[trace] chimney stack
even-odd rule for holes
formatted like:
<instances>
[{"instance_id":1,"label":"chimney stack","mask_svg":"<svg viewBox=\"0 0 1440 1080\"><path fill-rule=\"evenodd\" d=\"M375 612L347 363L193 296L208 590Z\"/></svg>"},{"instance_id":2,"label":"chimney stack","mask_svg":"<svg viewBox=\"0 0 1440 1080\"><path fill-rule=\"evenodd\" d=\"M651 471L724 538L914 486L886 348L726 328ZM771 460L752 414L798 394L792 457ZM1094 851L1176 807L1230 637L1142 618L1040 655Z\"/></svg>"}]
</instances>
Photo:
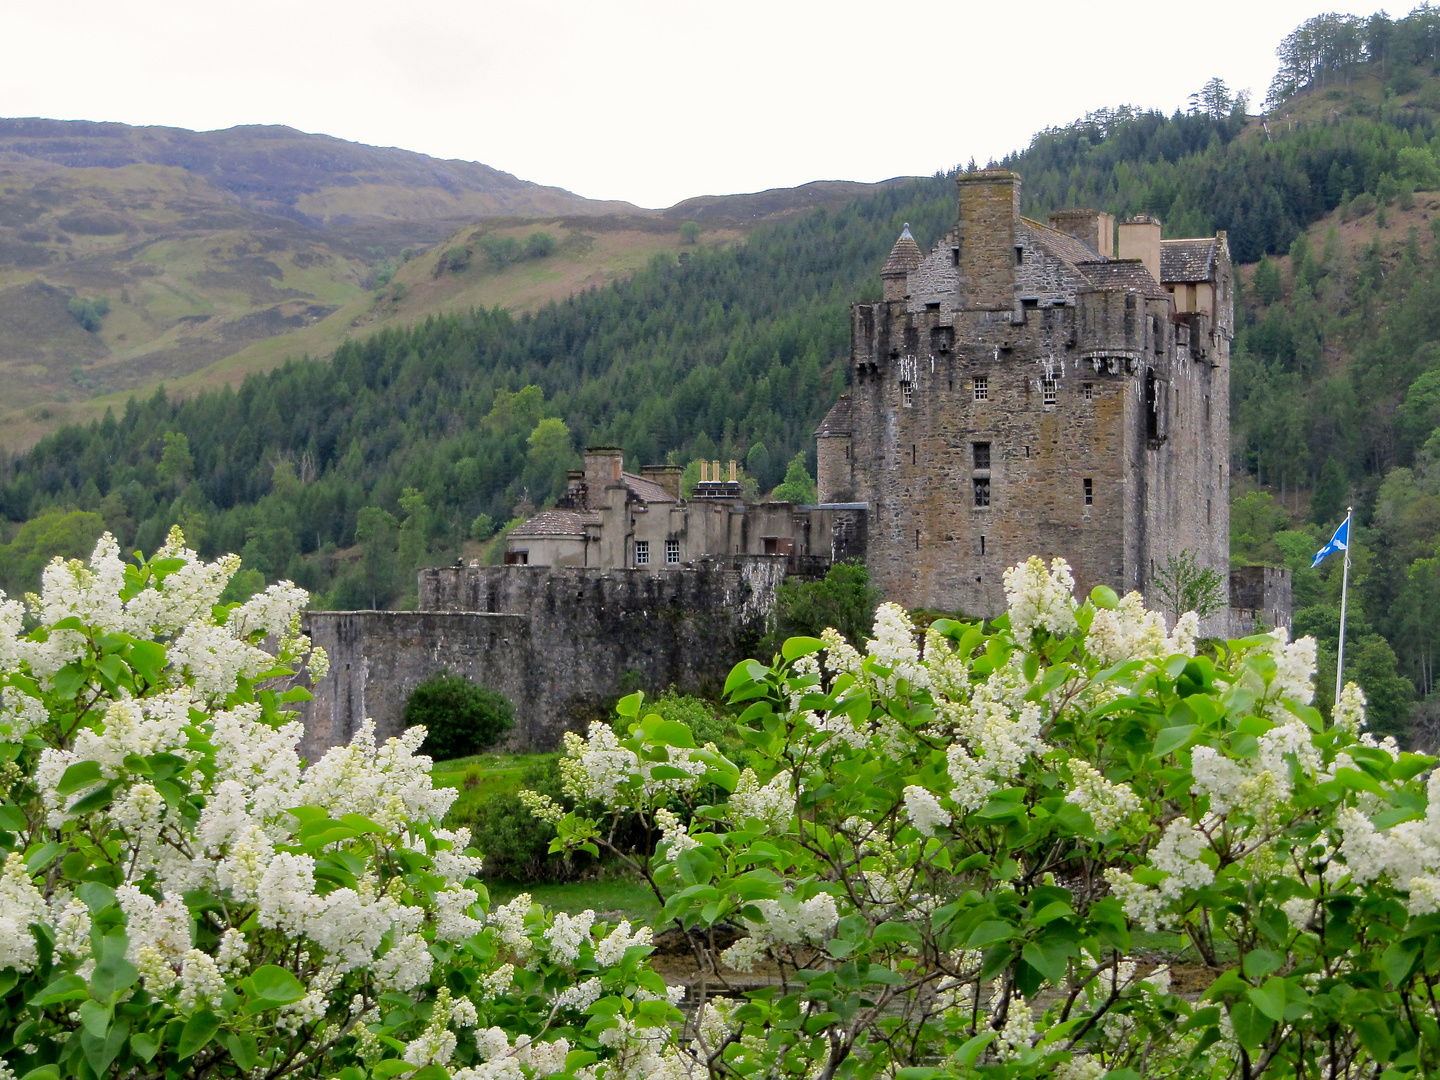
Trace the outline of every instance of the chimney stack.
<instances>
[{"instance_id":1,"label":"chimney stack","mask_svg":"<svg viewBox=\"0 0 1440 1080\"><path fill-rule=\"evenodd\" d=\"M995 169L960 174L957 179L959 191L959 306L961 310L1011 310L1015 301L1015 270L1020 253L1016 246L1016 230L1020 215L1020 178L1012 172Z\"/></svg>"},{"instance_id":2,"label":"chimney stack","mask_svg":"<svg viewBox=\"0 0 1440 1080\"><path fill-rule=\"evenodd\" d=\"M1071 209L1053 212L1049 216L1049 223L1052 228L1078 239L1099 255L1106 258L1114 257L1114 216L1107 213L1091 209Z\"/></svg>"},{"instance_id":3,"label":"chimney stack","mask_svg":"<svg viewBox=\"0 0 1440 1080\"><path fill-rule=\"evenodd\" d=\"M1118 226L1118 259L1137 259L1143 263L1158 284L1160 280L1161 267L1160 262L1162 225L1158 219L1145 215L1139 215L1124 221Z\"/></svg>"},{"instance_id":4,"label":"chimney stack","mask_svg":"<svg viewBox=\"0 0 1440 1080\"><path fill-rule=\"evenodd\" d=\"M587 490L588 509L599 509L605 505L604 490L608 486L620 483L623 464L623 448L599 446L586 448L584 463L584 477Z\"/></svg>"}]
</instances>

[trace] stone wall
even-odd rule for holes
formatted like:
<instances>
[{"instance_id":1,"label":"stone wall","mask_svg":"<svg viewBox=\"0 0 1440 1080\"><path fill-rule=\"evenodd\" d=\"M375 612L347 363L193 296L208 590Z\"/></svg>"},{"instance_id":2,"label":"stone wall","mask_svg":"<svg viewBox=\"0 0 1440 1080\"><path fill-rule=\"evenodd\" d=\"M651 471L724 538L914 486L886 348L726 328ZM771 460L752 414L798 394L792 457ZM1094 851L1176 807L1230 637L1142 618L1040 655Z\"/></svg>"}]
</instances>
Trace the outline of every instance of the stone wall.
<instances>
[{"instance_id":1,"label":"stone wall","mask_svg":"<svg viewBox=\"0 0 1440 1080\"><path fill-rule=\"evenodd\" d=\"M306 705L303 753L312 761L329 746L347 742L365 717L373 719L380 739L401 732L403 707L414 687L432 674L449 670L504 693L516 706L516 724L504 748L516 751L554 750L564 730L582 730L589 720L603 716L625 681L657 693L672 685L683 691L718 692L733 665L750 654L762 635L786 566L784 557L749 557L687 569L642 571L515 566L429 569L420 572L420 612L310 612L304 616L306 632L330 654L331 672L313 688L314 700Z\"/></svg>"},{"instance_id":2,"label":"stone wall","mask_svg":"<svg viewBox=\"0 0 1440 1080\"><path fill-rule=\"evenodd\" d=\"M1229 573L1230 637L1237 638L1282 626L1290 630L1292 614L1292 573L1288 569L1270 566L1246 566L1233 568Z\"/></svg>"}]
</instances>

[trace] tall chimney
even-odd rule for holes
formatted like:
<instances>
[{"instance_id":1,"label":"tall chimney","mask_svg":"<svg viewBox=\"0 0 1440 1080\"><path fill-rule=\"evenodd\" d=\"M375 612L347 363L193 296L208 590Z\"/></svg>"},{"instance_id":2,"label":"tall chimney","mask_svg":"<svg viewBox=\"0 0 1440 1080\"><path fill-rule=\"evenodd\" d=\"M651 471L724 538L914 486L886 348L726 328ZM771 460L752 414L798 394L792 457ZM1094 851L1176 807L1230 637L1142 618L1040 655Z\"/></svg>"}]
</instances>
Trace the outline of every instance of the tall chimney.
<instances>
[{"instance_id":1,"label":"tall chimney","mask_svg":"<svg viewBox=\"0 0 1440 1080\"><path fill-rule=\"evenodd\" d=\"M587 489L587 501L589 509L599 509L605 505L604 489L608 486L620 483L623 464L623 448L599 446L587 448L585 454L585 481Z\"/></svg>"},{"instance_id":2,"label":"tall chimney","mask_svg":"<svg viewBox=\"0 0 1440 1080\"><path fill-rule=\"evenodd\" d=\"M1078 239L1102 257L1111 258L1114 254L1114 216L1107 213L1091 209L1071 209L1053 212L1049 216L1049 223L1052 228Z\"/></svg>"},{"instance_id":3,"label":"tall chimney","mask_svg":"<svg viewBox=\"0 0 1440 1080\"><path fill-rule=\"evenodd\" d=\"M1124 221L1119 225L1117 255L1119 259L1139 259L1158 283L1160 279L1161 238L1162 226L1158 219L1145 215L1139 215Z\"/></svg>"},{"instance_id":4,"label":"tall chimney","mask_svg":"<svg viewBox=\"0 0 1440 1080\"><path fill-rule=\"evenodd\" d=\"M1015 270L1019 257L1016 241L1016 229L1020 214L1020 177L1006 170L983 170L958 175L959 201L959 306L961 310L1009 310L1014 306Z\"/></svg>"}]
</instances>

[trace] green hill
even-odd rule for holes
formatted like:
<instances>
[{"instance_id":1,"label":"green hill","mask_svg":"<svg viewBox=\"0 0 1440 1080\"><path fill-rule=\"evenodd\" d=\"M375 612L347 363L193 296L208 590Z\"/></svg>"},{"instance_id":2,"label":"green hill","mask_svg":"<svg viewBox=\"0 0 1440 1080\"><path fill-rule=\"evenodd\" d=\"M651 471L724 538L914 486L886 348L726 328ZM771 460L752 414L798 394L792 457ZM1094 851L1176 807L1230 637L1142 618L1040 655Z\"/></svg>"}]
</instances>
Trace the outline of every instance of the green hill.
<instances>
[{"instance_id":1,"label":"green hill","mask_svg":"<svg viewBox=\"0 0 1440 1080\"><path fill-rule=\"evenodd\" d=\"M164 382L185 395L271 369L289 356L329 357L344 340L436 314L498 304L519 312L628 275L660 251L679 252L681 223L702 218L707 243L737 241L761 219L775 220L818 205L839 205L874 185L828 183L747 195L690 200L666 212L641 210L625 202L599 202L521 180L478 163L438 160L406 151L365 146L282 127L243 127L214 132L79 122L0 119L0 376L8 386L0 412L1 439L13 451L66 423L89 421ZM482 252L486 234L523 240L540 230L556 241L549 256L499 265ZM436 249L470 248L471 258L431 277ZM431 252L412 266L410 255Z\"/></svg>"},{"instance_id":2,"label":"green hill","mask_svg":"<svg viewBox=\"0 0 1440 1080\"><path fill-rule=\"evenodd\" d=\"M25 585L46 553L78 547L102 525L147 550L178 520L206 551L239 550L255 580L286 576L316 591L323 605L364 606L375 591L402 605L413 566L471 552L493 526L556 495L579 445L620 443L633 461L738 458L765 488L777 483L793 454L814 454L810 431L845 384L849 302L878 294L877 271L903 221L928 243L954 220L952 177L895 183L838 207L797 212L756 227L745 243L707 243L662 251L632 276L517 315L495 307L432 317L341 344L332 359L299 361L183 402L159 393L91 425L60 430L11 463L0 487L0 511L24 527L0 555L0 575L11 590ZM1037 215L1065 203L1162 217L1171 236L1226 229L1242 266L1240 327L1234 350L1235 556L1284 561L1296 568L1297 626L1333 649L1337 574L1309 572L1308 557L1352 500L1360 523L1352 602L1355 666L1387 731L1404 729L1413 700L1433 690L1433 611L1440 600L1440 294L1431 218L1440 208L1440 84L1427 43L1440 17L1423 8L1405 19L1345 23L1327 15L1305 25L1306 52L1283 51L1281 99L1258 119L1216 85L1192 115L1113 109L1043 133L1004 163L1024 175L1026 212ZM448 280L439 249L395 275L408 289ZM447 247L478 248L483 237L456 234Z\"/></svg>"}]
</instances>

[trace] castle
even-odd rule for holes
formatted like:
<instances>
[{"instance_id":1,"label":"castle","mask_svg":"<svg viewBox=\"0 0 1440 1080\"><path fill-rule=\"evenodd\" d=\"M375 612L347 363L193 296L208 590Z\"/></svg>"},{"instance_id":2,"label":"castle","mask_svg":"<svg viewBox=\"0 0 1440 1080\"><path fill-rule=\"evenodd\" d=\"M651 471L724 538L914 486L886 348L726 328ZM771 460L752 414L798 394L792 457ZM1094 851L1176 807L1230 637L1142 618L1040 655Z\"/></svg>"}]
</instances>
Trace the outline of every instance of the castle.
<instances>
[{"instance_id":1,"label":"castle","mask_svg":"<svg viewBox=\"0 0 1440 1080\"><path fill-rule=\"evenodd\" d=\"M1160 221L1141 216L1116 224L1109 214L1079 209L1051 214L1048 226L1020 216L1020 178L1005 170L960 174L958 222L926 256L905 229L882 270L883 299L852 307L851 391L837 402L816 433L820 502L862 502L868 507L868 567L881 595L909 606L993 616L1004 609L1002 571L1033 554L1069 560L1081 595L1095 584L1146 592L1168 557L1189 550L1200 565L1229 575L1229 355L1233 324L1233 273L1225 237L1163 240ZM1227 633L1229 625L1217 617L1213 631Z\"/></svg>"},{"instance_id":2,"label":"castle","mask_svg":"<svg viewBox=\"0 0 1440 1080\"><path fill-rule=\"evenodd\" d=\"M1069 560L1080 596L1097 584L1152 593L1157 570L1184 550L1228 580L1230 605L1201 624L1205 633L1233 637L1289 622L1290 578L1283 568L1229 568L1228 386L1234 279L1225 236L1166 241L1158 221L1079 210L1051 214L1047 225L1020 216L1020 179L1005 170L961 174L958 221L927 256L905 228L882 269L882 299L852 307L851 385L817 429L817 505L747 501L734 469L708 462L692 494L682 499L679 469L660 466L627 473L619 448L592 447L557 506L529 518L509 534L504 567L459 566L421 571L419 612L311 612L306 628L333 660L306 709L306 754L348 739L367 716L382 736L398 733L410 689L437 669L457 671L507 694L517 706L512 749L549 749L617 694L628 677L646 687L714 688L763 635L779 586L788 574L814 575L839 559L864 558L880 595L909 607L990 616L1004 610L1002 571L1034 554Z\"/></svg>"}]
</instances>

